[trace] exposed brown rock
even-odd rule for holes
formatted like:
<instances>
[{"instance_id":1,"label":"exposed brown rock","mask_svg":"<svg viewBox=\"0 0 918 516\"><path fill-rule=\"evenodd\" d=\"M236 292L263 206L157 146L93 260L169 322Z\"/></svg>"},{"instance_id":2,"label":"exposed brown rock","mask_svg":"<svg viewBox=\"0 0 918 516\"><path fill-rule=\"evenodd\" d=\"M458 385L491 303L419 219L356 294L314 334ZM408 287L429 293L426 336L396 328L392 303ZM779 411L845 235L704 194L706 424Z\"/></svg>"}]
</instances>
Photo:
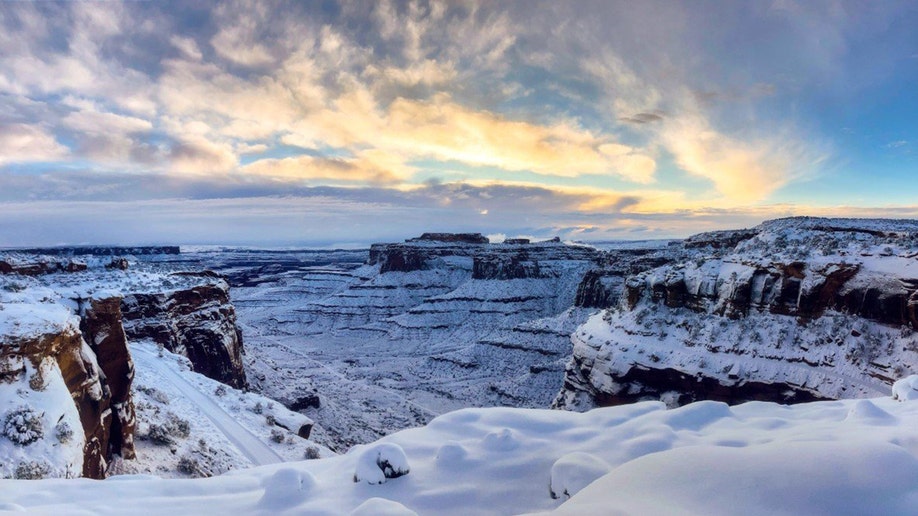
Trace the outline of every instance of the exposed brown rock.
<instances>
[{"instance_id":1,"label":"exposed brown rock","mask_svg":"<svg viewBox=\"0 0 918 516\"><path fill-rule=\"evenodd\" d=\"M79 332L71 329L28 338L8 340L0 349L0 363L13 364L18 363L17 356L29 361L36 369L41 370L41 363L48 358L57 364L79 414L85 437L83 467L82 473L84 477L99 479L104 478L108 460L109 441L112 417L110 398L104 380L97 366L91 358L91 354L83 352L84 341ZM8 376L25 373L25 369L4 372Z\"/></svg>"},{"instance_id":2,"label":"exposed brown rock","mask_svg":"<svg viewBox=\"0 0 918 516\"><path fill-rule=\"evenodd\" d=\"M407 242L432 241L454 243L479 244L486 244L490 242L488 238L479 233L423 233L420 237L407 240Z\"/></svg>"},{"instance_id":3,"label":"exposed brown rock","mask_svg":"<svg viewBox=\"0 0 918 516\"><path fill-rule=\"evenodd\" d=\"M237 388L245 388L247 383L242 363L243 342L241 333L236 326L235 310L229 300L228 285L221 280L199 285L189 289L157 294L134 294L126 296L122 303L122 308L127 335L131 340L150 339L171 351L188 356L194 370L211 378Z\"/></svg>"},{"instance_id":4,"label":"exposed brown rock","mask_svg":"<svg viewBox=\"0 0 918 516\"><path fill-rule=\"evenodd\" d=\"M106 457L110 458L115 453L126 459L133 459L135 455L133 438L135 426L134 404L131 395L131 386L134 376L134 365L130 355L126 336L122 325L121 302L120 296L97 300L89 300L84 308L81 323L81 331L85 340L94 352L105 381L112 410L111 426Z\"/></svg>"}]
</instances>

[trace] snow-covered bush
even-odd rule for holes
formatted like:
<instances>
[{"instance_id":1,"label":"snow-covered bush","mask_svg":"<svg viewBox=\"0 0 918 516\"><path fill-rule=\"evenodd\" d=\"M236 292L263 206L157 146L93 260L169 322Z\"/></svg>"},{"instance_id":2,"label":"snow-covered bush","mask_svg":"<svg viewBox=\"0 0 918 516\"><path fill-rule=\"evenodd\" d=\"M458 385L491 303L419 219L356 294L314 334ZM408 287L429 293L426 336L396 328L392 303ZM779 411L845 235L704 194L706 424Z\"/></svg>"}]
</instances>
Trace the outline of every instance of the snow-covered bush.
<instances>
[{"instance_id":1,"label":"snow-covered bush","mask_svg":"<svg viewBox=\"0 0 918 516\"><path fill-rule=\"evenodd\" d=\"M307 471L299 471L292 468L282 468L263 481L265 492L259 502L260 508L275 512L279 511L302 502L308 492L312 490L316 483L315 477Z\"/></svg>"},{"instance_id":2,"label":"snow-covered bush","mask_svg":"<svg viewBox=\"0 0 918 516\"><path fill-rule=\"evenodd\" d=\"M189 421L180 418L174 414L169 414L167 424L171 426L174 430L174 434L182 438L187 438L190 434L190 425Z\"/></svg>"},{"instance_id":3,"label":"snow-covered bush","mask_svg":"<svg viewBox=\"0 0 918 516\"><path fill-rule=\"evenodd\" d=\"M150 425L147 436L154 444L163 445L170 445L175 443L175 440L171 434L169 427L166 425L154 424L156 423Z\"/></svg>"},{"instance_id":4,"label":"snow-covered bush","mask_svg":"<svg viewBox=\"0 0 918 516\"><path fill-rule=\"evenodd\" d=\"M155 401L162 404L169 404L169 400L167 395L163 392L157 389L152 387L138 386L137 390L145 394Z\"/></svg>"},{"instance_id":5,"label":"snow-covered bush","mask_svg":"<svg viewBox=\"0 0 918 516\"><path fill-rule=\"evenodd\" d=\"M591 454L582 452L575 452L564 455L552 464L550 492L552 498L571 497L597 479L611 471L611 467L605 461Z\"/></svg>"},{"instance_id":6,"label":"snow-covered bush","mask_svg":"<svg viewBox=\"0 0 918 516\"><path fill-rule=\"evenodd\" d=\"M180 472L196 478L213 476L213 474L208 464L207 464L195 457L188 455L184 455L179 460L177 464L176 469Z\"/></svg>"},{"instance_id":7,"label":"snow-covered bush","mask_svg":"<svg viewBox=\"0 0 918 516\"><path fill-rule=\"evenodd\" d=\"M36 480L44 478L49 475L51 471L51 466L44 462L33 461L29 462L20 462L17 467L14 474L14 478L26 480Z\"/></svg>"},{"instance_id":8,"label":"snow-covered bush","mask_svg":"<svg viewBox=\"0 0 918 516\"><path fill-rule=\"evenodd\" d=\"M369 484L381 484L390 479L409 474L410 469L407 458L403 450L399 445L391 443L380 443L371 446L362 453L358 459L356 470L354 474L354 482L365 482Z\"/></svg>"},{"instance_id":9,"label":"snow-covered bush","mask_svg":"<svg viewBox=\"0 0 918 516\"><path fill-rule=\"evenodd\" d=\"M25 446L33 443L44 437L44 431L42 422L43 414L29 407L23 406L8 413L5 418L3 428L3 435L13 442L17 444Z\"/></svg>"},{"instance_id":10,"label":"snow-covered bush","mask_svg":"<svg viewBox=\"0 0 918 516\"><path fill-rule=\"evenodd\" d=\"M918 400L918 375L911 375L895 382L892 387L892 398L901 401Z\"/></svg>"},{"instance_id":11,"label":"snow-covered bush","mask_svg":"<svg viewBox=\"0 0 918 516\"><path fill-rule=\"evenodd\" d=\"M147 437L156 444L161 445L168 445L175 444L177 438L187 438L190 434L190 423L186 420L184 420L175 415L170 413L163 424L154 423L150 425Z\"/></svg>"},{"instance_id":12,"label":"snow-covered bush","mask_svg":"<svg viewBox=\"0 0 918 516\"><path fill-rule=\"evenodd\" d=\"M65 421L60 421L55 427L55 436L59 442L65 444L69 442L72 438L74 434L73 430L69 424L69 423Z\"/></svg>"},{"instance_id":13,"label":"snow-covered bush","mask_svg":"<svg viewBox=\"0 0 918 516\"><path fill-rule=\"evenodd\" d=\"M285 434L281 431L276 429L272 429L270 438L273 442L278 443L283 443L285 439Z\"/></svg>"},{"instance_id":14,"label":"snow-covered bush","mask_svg":"<svg viewBox=\"0 0 918 516\"><path fill-rule=\"evenodd\" d=\"M320 458L320 450L315 446L308 446L304 452L304 459L308 460L312 460Z\"/></svg>"}]
</instances>

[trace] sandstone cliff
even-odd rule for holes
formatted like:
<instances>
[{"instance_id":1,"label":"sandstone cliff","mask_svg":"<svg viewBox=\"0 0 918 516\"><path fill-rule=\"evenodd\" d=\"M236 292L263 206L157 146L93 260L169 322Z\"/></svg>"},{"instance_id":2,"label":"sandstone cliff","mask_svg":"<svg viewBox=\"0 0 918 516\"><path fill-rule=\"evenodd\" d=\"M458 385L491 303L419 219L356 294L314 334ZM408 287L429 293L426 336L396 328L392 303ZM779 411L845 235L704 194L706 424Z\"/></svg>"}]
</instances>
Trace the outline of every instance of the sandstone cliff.
<instances>
[{"instance_id":1,"label":"sandstone cliff","mask_svg":"<svg viewBox=\"0 0 918 516\"><path fill-rule=\"evenodd\" d=\"M120 298L87 300L82 320L46 295L42 302L22 296L12 302L4 301L0 319L2 342L0 348L0 398L5 420L25 406L32 412L25 417L37 438L34 443L24 444L11 434L5 435L13 444L3 465L7 473L20 478L36 476L83 476L91 478L104 478L107 465L115 453L128 458L133 458L133 405L130 392L133 368L120 323ZM75 448L81 450L78 459L66 452ZM42 447L51 449L43 454L37 450Z\"/></svg>"},{"instance_id":2,"label":"sandstone cliff","mask_svg":"<svg viewBox=\"0 0 918 516\"><path fill-rule=\"evenodd\" d=\"M13 264L0 278L0 435L0 476L30 478L47 476L103 478L113 458L134 459L135 410L132 395L134 365L128 344L130 339L149 338L189 357L196 370L238 388L246 385L241 359L241 339L225 282L213 274L164 273L146 269L128 271L125 259L95 259L90 267L65 267L41 257L29 257L19 253L11 259L4 255L2 263Z\"/></svg>"},{"instance_id":3,"label":"sandstone cliff","mask_svg":"<svg viewBox=\"0 0 918 516\"><path fill-rule=\"evenodd\" d=\"M244 388L247 384L242 362L243 345L241 332L236 325L235 309L230 302L228 283L211 275L200 275L200 284L185 289L169 290L157 293L133 293L125 296L121 306L124 316L126 332L130 340L151 339L171 351L189 357L195 371L237 388Z\"/></svg>"},{"instance_id":4,"label":"sandstone cliff","mask_svg":"<svg viewBox=\"0 0 918 516\"><path fill-rule=\"evenodd\" d=\"M918 304L918 223L903 221L877 221L826 219L787 219L768 222L752 230L698 235L685 241L685 260L632 275L625 281L618 306L594 317L573 335L574 350L556 406L578 408L662 397L675 405L702 398L734 402L753 400L802 401L816 399L870 396L887 391L893 379L918 370L918 345L916 311Z\"/></svg>"}]
</instances>

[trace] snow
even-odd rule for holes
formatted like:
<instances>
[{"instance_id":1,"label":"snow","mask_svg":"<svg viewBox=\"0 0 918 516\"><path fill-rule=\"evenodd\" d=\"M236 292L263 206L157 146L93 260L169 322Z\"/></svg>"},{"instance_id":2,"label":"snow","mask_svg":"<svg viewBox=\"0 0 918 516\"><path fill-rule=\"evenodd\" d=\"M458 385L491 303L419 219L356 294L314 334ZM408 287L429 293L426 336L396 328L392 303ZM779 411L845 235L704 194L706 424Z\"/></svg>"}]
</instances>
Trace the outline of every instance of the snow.
<instances>
[{"instance_id":1,"label":"snow","mask_svg":"<svg viewBox=\"0 0 918 516\"><path fill-rule=\"evenodd\" d=\"M591 454L583 452L572 452L561 457L551 466L551 477L550 490L553 498L569 498L577 493L600 477L608 473L612 469L605 461Z\"/></svg>"},{"instance_id":2,"label":"snow","mask_svg":"<svg viewBox=\"0 0 918 516\"><path fill-rule=\"evenodd\" d=\"M899 380L894 383L892 388L893 398L901 401L918 400L918 375L911 375L907 377Z\"/></svg>"},{"instance_id":3,"label":"snow","mask_svg":"<svg viewBox=\"0 0 918 516\"><path fill-rule=\"evenodd\" d=\"M26 445L17 444L0 428L0 478L23 476L16 471L25 472L29 464L35 464L40 468L47 468L46 476L70 478L79 476L82 470L84 434L78 413L58 367L42 367L43 387L39 390L31 390L28 380L37 373L32 364L24 362L25 374L11 384L5 383L0 391L0 425L6 426L7 418L17 413L20 408L26 407L39 417L42 437ZM56 429L57 425L65 423L74 433L69 439L58 439Z\"/></svg>"},{"instance_id":4,"label":"snow","mask_svg":"<svg viewBox=\"0 0 918 516\"><path fill-rule=\"evenodd\" d=\"M86 512L101 515L218 513L415 514L474 515L544 513L557 510L557 514L702 515L749 514L862 514L911 515L918 504L918 441L913 434L918 421L918 403L884 398L809 403L790 406L755 401L733 407L709 401L669 410L659 401L591 410L585 413L513 408L465 409L442 415L423 427L404 430L340 456L240 470L209 479L168 480L147 476L128 476L99 482L78 480L0 481L0 504L42 514ZM352 481L355 470L372 465L381 474L376 458L410 462L411 473L378 485ZM553 499L550 492L565 489L574 496ZM513 446L493 446L512 437Z\"/></svg>"},{"instance_id":5,"label":"snow","mask_svg":"<svg viewBox=\"0 0 918 516\"><path fill-rule=\"evenodd\" d=\"M148 370L152 369L158 371L164 379L179 391L180 395L195 405L211 422L254 465L262 465L283 462L282 458L262 440L256 437L247 429L237 422L235 418L218 406L210 397L205 395L182 377L175 369L170 367L147 347L136 345L132 347L132 355L138 368Z\"/></svg>"},{"instance_id":6,"label":"snow","mask_svg":"<svg viewBox=\"0 0 918 516\"><path fill-rule=\"evenodd\" d=\"M392 478L397 478L407 474L411 471L404 451L399 445L391 443L379 443L371 446L360 453L354 477L354 482L364 482L368 484L381 484Z\"/></svg>"},{"instance_id":7,"label":"snow","mask_svg":"<svg viewBox=\"0 0 918 516\"><path fill-rule=\"evenodd\" d=\"M135 366L135 375L133 393L138 421L136 445L138 459L122 461L114 471L119 474L153 473L161 476L185 478L189 475L178 466L181 460L193 459L199 464L204 476L257 465L301 460L310 448L320 456L334 455L326 448L296 435L301 426L313 424L308 417L288 410L279 403L252 392L242 392L192 371L187 357L157 349L154 343L141 341L130 344ZM171 417L187 422L189 433L188 437L174 436L174 443L167 446L150 441L148 434L152 425L161 425ZM276 435L284 437L280 443L272 439Z\"/></svg>"}]
</instances>

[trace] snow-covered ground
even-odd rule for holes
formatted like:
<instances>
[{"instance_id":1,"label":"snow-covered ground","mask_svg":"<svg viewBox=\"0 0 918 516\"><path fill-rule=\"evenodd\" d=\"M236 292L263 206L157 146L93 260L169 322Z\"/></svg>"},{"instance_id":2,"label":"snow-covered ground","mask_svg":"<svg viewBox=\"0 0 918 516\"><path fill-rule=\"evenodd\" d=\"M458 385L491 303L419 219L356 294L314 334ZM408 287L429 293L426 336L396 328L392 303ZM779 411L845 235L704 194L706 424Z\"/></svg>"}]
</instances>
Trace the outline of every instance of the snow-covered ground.
<instances>
[{"instance_id":1,"label":"snow-covered ground","mask_svg":"<svg viewBox=\"0 0 918 516\"><path fill-rule=\"evenodd\" d=\"M660 401L592 410L586 413L512 408L466 409L440 416L424 427L402 431L337 457L240 470L209 479L169 480L140 475L115 477L104 481L70 480L2 481L0 508L46 514L190 514L213 513L256 514L525 514L557 510L561 514L699 515L846 514L913 515L918 502L918 402L882 398L809 403L792 406L755 402L732 407L716 402L699 402L668 411ZM901 398L909 398L915 380L897 386Z\"/></svg>"},{"instance_id":2,"label":"snow-covered ground","mask_svg":"<svg viewBox=\"0 0 918 516\"><path fill-rule=\"evenodd\" d=\"M187 358L162 350L148 342L131 343L131 353L135 363L135 376L133 388L138 423L136 444L137 460L118 462L111 472L119 475L145 473L168 477L208 476L236 469L303 459L307 453L317 456L327 456L332 454L328 449L296 435L302 425L311 425L312 421L305 416L288 410L280 404L255 393L240 391L193 372Z\"/></svg>"}]
</instances>

